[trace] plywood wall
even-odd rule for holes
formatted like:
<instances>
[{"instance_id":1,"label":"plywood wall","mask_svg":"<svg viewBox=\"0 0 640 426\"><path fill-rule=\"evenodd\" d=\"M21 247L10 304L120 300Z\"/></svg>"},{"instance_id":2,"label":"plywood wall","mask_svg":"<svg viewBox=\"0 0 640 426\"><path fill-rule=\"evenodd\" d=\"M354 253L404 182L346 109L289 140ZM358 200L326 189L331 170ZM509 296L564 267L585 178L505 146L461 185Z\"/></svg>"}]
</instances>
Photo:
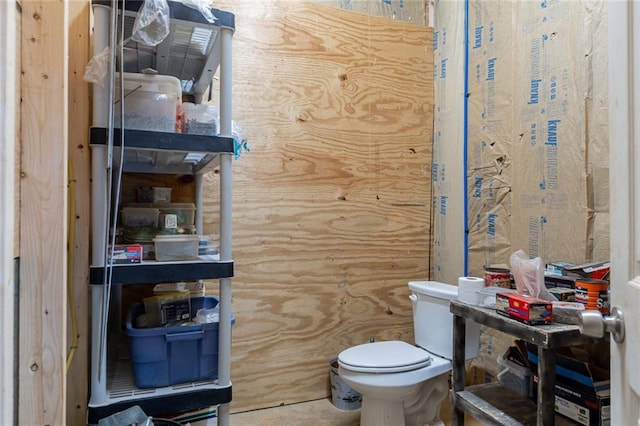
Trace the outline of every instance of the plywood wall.
<instances>
[{"instance_id":1,"label":"plywood wall","mask_svg":"<svg viewBox=\"0 0 640 426\"><path fill-rule=\"evenodd\" d=\"M419 25L423 25L429 20L427 2L426 0L311 0L316 4L337 7L347 10L378 16L401 21L414 23Z\"/></svg>"},{"instance_id":2,"label":"plywood wall","mask_svg":"<svg viewBox=\"0 0 640 426\"><path fill-rule=\"evenodd\" d=\"M237 320L232 332L232 380L234 384L233 412L321 398L330 395L328 361L347 346L367 342L371 338L412 340L412 317L407 281L428 277L433 103L432 32L425 27L296 1L244 1L220 1L215 6L235 12L237 29L234 39L234 118L244 130L251 150L234 163L233 235L235 270L232 307ZM217 174L206 175L205 229L217 234Z\"/></svg>"}]
</instances>

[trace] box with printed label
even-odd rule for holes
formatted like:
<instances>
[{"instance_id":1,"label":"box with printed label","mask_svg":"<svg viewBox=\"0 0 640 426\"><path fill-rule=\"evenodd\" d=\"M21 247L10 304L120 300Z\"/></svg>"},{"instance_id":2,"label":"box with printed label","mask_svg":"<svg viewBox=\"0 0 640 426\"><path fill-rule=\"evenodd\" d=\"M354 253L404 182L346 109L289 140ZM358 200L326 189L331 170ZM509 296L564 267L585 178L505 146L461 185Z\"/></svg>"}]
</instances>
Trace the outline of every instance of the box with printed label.
<instances>
[{"instance_id":1,"label":"box with printed label","mask_svg":"<svg viewBox=\"0 0 640 426\"><path fill-rule=\"evenodd\" d=\"M592 359L587 362L576 359L568 349L567 355L556 354L555 412L559 414L586 426L610 426L610 405L611 401L610 392L610 378L608 369L597 365ZM531 369L534 373L534 395L536 394L537 382L537 353L535 347L528 345L528 357Z\"/></svg>"},{"instance_id":2,"label":"box with printed label","mask_svg":"<svg viewBox=\"0 0 640 426\"><path fill-rule=\"evenodd\" d=\"M113 246L113 250L109 246L109 264L124 264L141 263L143 256L143 250L141 245L137 244L132 244L130 245L117 245Z\"/></svg>"},{"instance_id":3,"label":"box with printed label","mask_svg":"<svg viewBox=\"0 0 640 426\"><path fill-rule=\"evenodd\" d=\"M505 293L501 292L496 294L496 311L497 313L531 325L542 324L550 324L552 321L552 302L528 296L522 295L518 293Z\"/></svg>"}]
</instances>

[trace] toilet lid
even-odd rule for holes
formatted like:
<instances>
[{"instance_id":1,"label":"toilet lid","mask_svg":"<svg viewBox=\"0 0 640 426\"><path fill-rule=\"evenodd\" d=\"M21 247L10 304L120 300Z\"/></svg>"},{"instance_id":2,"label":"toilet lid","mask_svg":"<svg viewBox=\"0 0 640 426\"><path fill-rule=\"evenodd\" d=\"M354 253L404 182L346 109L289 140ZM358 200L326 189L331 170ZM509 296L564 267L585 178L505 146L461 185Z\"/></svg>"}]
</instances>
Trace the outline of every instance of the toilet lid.
<instances>
[{"instance_id":1,"label":"toilet lid","mask_svg":"<svg viewBox=\"0 0 640 426\"><path fill-rule=\"evenodd\" d=\"M387 373L408 371L424 367L430 364L432 359L430 354L425 350L401 341L383 341L363 344L349 348L341 352L338 357L339 364L351 371L362 372L374 372Z\"/></svg>"}]
</instances>

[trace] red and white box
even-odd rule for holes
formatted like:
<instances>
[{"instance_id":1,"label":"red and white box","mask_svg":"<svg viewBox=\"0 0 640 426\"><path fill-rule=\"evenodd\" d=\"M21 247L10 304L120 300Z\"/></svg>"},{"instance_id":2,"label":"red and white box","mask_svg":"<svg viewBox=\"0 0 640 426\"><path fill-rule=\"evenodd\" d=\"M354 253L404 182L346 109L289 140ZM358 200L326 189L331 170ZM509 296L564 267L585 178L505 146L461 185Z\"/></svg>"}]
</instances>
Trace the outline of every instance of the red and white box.
<instances>
[{"instance_id":1,"label":"red and white box","mask_svg":"<svg viewBox=\"0 0 640 426\"><path fill-rule=\"evenodd\" d=\"M530 325L549 324L552 322L552 312L553 307L552 302L541 299L523 295L514 292L510 293L500 292L496 294L496 313L512 318Z\"/></svg>"}]
</instances>

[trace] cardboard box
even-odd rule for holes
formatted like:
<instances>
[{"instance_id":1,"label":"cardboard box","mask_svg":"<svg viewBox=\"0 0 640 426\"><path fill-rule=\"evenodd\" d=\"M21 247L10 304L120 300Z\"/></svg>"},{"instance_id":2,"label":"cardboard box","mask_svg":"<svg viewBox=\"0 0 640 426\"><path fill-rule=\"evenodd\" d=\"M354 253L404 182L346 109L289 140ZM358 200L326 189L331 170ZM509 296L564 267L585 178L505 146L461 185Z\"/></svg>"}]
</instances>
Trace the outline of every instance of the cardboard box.
<instances>
[{"instance_id":1,"label":"cardboard box","mask_svg":"<svg viewBox=\"0 0 640 426\"><path fill-rule=\"evenodd\" d=\"M571 302L575 301L575 290L567 288L559 287L549 288L548 292L554 296L560 301L567 302Z\"/></svg>"},{"instance_id":2,"label":"cardboard box","mask_svg":"<svg viewBox=\"0 0 640 426\"><path fill-rule=\"evenodd\" d=\"M571 349L565 354L556 354L556 363L555 408L556 413L573 420L582 425L591 426L610 426L610 378L608 368L599 365L593 360L586 362L580 361L571 354ZM534 395L537 395L537 353L535 347L529 345L528 356L531 369L534 375Z\"/></svg>"},{"instance_id":3,"label":"cardboard box","mask_svg":"<svg viewBox=\"0 0 640 426\"><path fill-rule=\"evenodd\" d=\"M610 264L609 260L604 262L597 262L581 265L576 266L569 268L565 268L562 275L572 276L578 278L589 278L594 279L609 280Z\"/></svg>"},{"instance_id":4,"label":"cardboard box","mask_svg":"<svg viewBox=\"0 0 640 426\"><path fill-rule=\"evenodd\" d=\"M515 293L496 293L496 311L500 314L520 321L530 325L545 324L550 324L552 321L552 303L548 301Z\"/></svg>"},{"instance_id":5,"label":"cardboard box","mask_svg":"<svg viewBox=\"0 0 640 426\"><path fill-rule=\"evenodd\" d=\"M130 245L115 245L113 249L113 255L110 259L110 264L124 264L141 263L143 255L142 246L139 244L132 244ZM111 249L109 246L109 254L111 254Z\"/></svg>"},{"instance_id":6,"label":"cardboard box","mask_svg":"<svg viewBox=\"0 0 640 426\"><path fill-rule=\"evenodd\" d=\"M545 272L544 277L545 286L549 289L550 288L562 288L575 289L575 282L576 278L574 277L557 275L555 274L549 274Z\"/></svg>"}]
</instances>

